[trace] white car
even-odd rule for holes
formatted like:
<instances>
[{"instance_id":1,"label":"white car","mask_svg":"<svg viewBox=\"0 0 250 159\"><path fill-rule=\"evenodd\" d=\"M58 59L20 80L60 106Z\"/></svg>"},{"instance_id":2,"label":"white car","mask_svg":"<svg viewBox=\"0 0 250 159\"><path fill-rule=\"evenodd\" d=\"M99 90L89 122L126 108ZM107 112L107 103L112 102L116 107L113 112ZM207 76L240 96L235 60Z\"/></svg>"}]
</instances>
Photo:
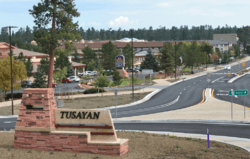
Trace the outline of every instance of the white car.
<instances>
[{"instance_id":1,"label":"white car","mask_svg":"<svg viewBox=\"0 0 250 159\"><path fill-rule=\"evenodd\" d=\"M232 66L229 65L225 66L225 68L226 69L230 70L232 68L230 67Z\"/></svg>"},{"instance_id":2,"label":"white car","mask_svg":"<svg viewBox=\"0 0 250 159\"><path fill-rule=\"evenodd\" d=\"M97 75L97 71L92 71L94 75Z\"/></svg>"},{"instance_id":3,"label":"white car","mask_svg":"<svg viewBox=\"0 0 250 159\"><path fill-rule=\"evenodd\" d=\"M91 71L85 71L85 75L88 75L93 76L95 74Z\"/></svg>"},{"instance_id":4,"label":"white car","mask_svg":"<svg viewBox=\"0 0 250 159\"><path fill-rule=\"evenodd\" d=\"M84 74L84 72L78 72L78 76L83 76Z\"/></svg>"},{"instance_id":5,"label":"white car","mask_svg":"<svg viewBox=\"0 0 250 159\"><path fill-rule=\"evenodd\" d=\"M81 79L77 76L71 76L67 78L72 80L72 82L79 82L80 80Z\"/></svg>"}]
</instances>

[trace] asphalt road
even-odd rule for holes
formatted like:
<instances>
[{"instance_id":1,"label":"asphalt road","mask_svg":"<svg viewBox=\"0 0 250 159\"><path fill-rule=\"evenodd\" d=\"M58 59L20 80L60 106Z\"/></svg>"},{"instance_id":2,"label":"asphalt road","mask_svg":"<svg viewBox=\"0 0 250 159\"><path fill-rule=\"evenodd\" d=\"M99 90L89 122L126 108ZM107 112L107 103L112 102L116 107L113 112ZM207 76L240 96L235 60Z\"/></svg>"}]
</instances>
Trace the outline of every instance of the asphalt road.
<instances>
[{"instance_id":1,"label":"asphalt road","mask_svg":"<svg viewBox=\"0 0 250 159\"><path fill-rule=\"evenodd\" d=\"M237 65L231 67L231 70L227 70L225 69L217 71L213 73L209 76L205 75L185 81L179 83L165 88L155 95L149 100L141 104L136 105L129 107L117 108L117 118L137 116L151 114L168 111L174 110L181 109L195 105L202 101L202 91L207 88L214 88L229 89L227 88L233 84L226 82L237 75L233 74L243 69L245 69ZM116 109L110 109L113 119L116 115ZM246 67L250 67L250 61L246 62ZM246 87L246 83L241 83L244 88ZM228 76L229 71L232 74L229 78ZM209 77L210 81L208 83L207 80Z\"/></svg>"},{"instance_id":2,"label":"asphalt road","mask_svg":"<svg viewBox=\"0 0 250 159\"><path fill-rule=\"evenodd\" d=\"M131 130L152 131L160 131L165 132L163 131L173 132L198 134L202 134L206 135L207 131L207 128L209 128L209 134L211 135L228 136L233 137L250 138L250 133L249 135L250 128L250 124L237 124L239 125L231 124L221 124L191 123L114 123L115 129L118 130ZM17 118L0 118L0 131L5 131L3 130L9 131L15 128Z\"/></svg>"},{"instance_id":3,"label":"asphalt road","mask_svg":"<svg viewBox=\"0 0 250 159\"><path fill-rule=\"evenodd\" d=\"M250 80L250 75L248 74L238 79L232 83L226 84L217 85L212 87L214 90L214 94L215 98L226 101L236 103L241 105L245 105L245 106L250 108L250 105L249 94L245 96L228 96L228 94L229 90L233 89L234 90L250 90L250 83L249 78Z\"/></svg>"}]
</instances>

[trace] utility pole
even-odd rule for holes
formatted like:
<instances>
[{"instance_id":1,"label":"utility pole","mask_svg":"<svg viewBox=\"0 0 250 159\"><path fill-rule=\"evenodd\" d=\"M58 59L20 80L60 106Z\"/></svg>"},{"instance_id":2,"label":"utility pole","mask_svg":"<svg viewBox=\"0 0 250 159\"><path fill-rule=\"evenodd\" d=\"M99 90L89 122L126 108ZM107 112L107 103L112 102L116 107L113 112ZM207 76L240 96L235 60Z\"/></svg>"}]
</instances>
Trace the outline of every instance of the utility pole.
<instances>
[{"instance_id":1,"label":"utility pole","mask_svg":"<svg viewBox=\"0 0 250 159\"><path fill-rule=\"evenodd\" d=\"M12 106L12 115L14 115L13 104L13 83L12 68L12 57L11 42L11 28L19 28L15 26L8 26L3 28L5 28L5 29L9 28L9 35L10 45L9 43L10 47L10 53L9 54L10 58L11 72L11 92Z\"/></svg>"},{"instance_id":2,"label":"utility pole","mask_svg":"<svg viewBox=\"0 0 250 159\"><path fill-rule=\"evenodd\" d=\"M133 65L133 54L134 56L133 49L133 29L130 29L131 33L131 37L132 41L131 40L132 44L131 43L132 47L132 99L134 99L134 82L133 71L134 73L133 68L134 68Z\"/></svg>"},{"instance_id":3,"label":"utility pole","mask_svg":"<svg viewBox=\"0 0 250 159\"><path fill-rule=\"evenodd\" d=\"M176 59L176 40L175 43L175 81L176 79L176 74L177 70Z\"/></svg>"}]
</instances>

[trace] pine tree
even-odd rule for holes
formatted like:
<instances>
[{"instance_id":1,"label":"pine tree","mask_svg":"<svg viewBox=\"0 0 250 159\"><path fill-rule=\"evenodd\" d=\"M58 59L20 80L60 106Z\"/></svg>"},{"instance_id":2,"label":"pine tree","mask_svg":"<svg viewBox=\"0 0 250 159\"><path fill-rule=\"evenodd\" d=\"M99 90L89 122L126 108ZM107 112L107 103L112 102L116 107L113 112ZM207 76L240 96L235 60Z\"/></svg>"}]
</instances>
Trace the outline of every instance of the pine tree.
<instances>
[{"instance_id":1,"label":"pine tree","mask_svg":"<svg viewBox=\"0 0 250 159\"><path fill-rule=\"evenodd\" d=\"M149 47L148 53L145 58L145 59L141 64L141 69L153 69L154 72L157 72L158 70L158 62L156 60L155 56L151 53L151 49Z\"/></svg>"},{"instance_id":2,"label":"pine tree","mask_svg":"<svg viewBox=\"0 0 250 159\"><path fill-rule=\"evenodd\" d=\"M102 45L102 49L101 51L102 53L100 58L102 66L105 70L110 69L110 70L114 70L115 68L115 58L118 54L119 56L119 52L114 44L110 41L109 42Z\"/></svg>"},{"instance_id":3,"label":"pine tree","mask_svg":"<svg viewBox=\"0 0 250 159\"><path fill-rule=\"evenodd\" d=\"M35 78L34 83L30 86L33 88L46 88L47 86L46 87L46 82L45 77L43 73L38 71L38 72L35 73L34 78Z\"/></svg>"},{"instance_id":4,"label":"pine tree","mask_svg":"<svg viewBox=\"0 0 250 159\"><path fill-rule=\"evenodd\" d=\"M132 48L128 43L123 49L123 54L125 58L125 68L131 68L132 66Z\"/></svg>"},{"instance_id":5,"label":"pine tree","mask_svg":"<svg viewBox=\"0 0 250 159\"><path fill-rule=\"evenodd\" d=\"M169 43L164 43L164 45L162 49L160 51L161 54L159 62L160 62L160 68L165 70L165 78L168 72L173 70L174 66L174 60L172 56L173 52L174 52L174 48L172 44L173 43L167 42Z\"/></svg>"},{"instance_id":6,"label":"pine tree","mask_svg":"<svg viewBox=\"0 0 250 159\"><path fill-rule=\"evenodd\" d=\"M25 61L26 70L27 74L27 78L28 76L29 78L33 75L32 70L33 72L33 67L32 63L30 59L30 56L27 61L26 63Z\"/></svg>"},{"instance_id":7,"label":"pine tree","mask_svg":"<svg viewBox=\"0 0 250 159\"><path fill-rule=\"evenodd\" d=\"M119 86L122 82L122 77L118 74L120 73L116 70L115 69L113 76L113 82L115 86Z\"/></svg>"},{"instance_id":8,"label":"pine tree","mask_svg":"<svg viewBox=\"0 0 250 159\"><path fill-rule=\"evenodd\" d=\"M34 33L35 40L38 44L40 46L50 54L50 60L48 72L49 72L48 77L48 88L52 88L53 69L54 63L55 49L60 45L57 40L64 39L68 42L70 40L80 40L80 35L76 28L78 27L78 23L73 23L73 17L79 17L80 15L75 7L74 0L43 0L37 4L39 5L34 5L32 10L29 10L30 14L35 18L34 22L36 25L37 29ZM49 24L52 27L48 27Z\"/></svg>"}]
</instances>

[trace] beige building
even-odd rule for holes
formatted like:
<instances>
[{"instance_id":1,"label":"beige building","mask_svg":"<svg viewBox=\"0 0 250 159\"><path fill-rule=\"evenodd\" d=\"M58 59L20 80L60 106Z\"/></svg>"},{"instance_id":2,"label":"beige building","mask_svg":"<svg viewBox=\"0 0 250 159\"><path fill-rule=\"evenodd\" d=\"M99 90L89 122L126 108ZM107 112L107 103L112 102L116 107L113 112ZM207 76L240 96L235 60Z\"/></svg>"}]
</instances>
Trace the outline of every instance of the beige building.
<instances>
[{"instance_id":1,"label":"beige building","mask_svg":"<svg viewBox=\"0 0 250 159\"><path fill-rule=\"evenodd\" d=\"M18 47L11 46L13 51L13 55L14 57L18 57L18 55L22 52L24 57L27 59L30 57L31 61L33 65L33 72L37 72L37 68L38 68L40 64L41 66L40 62L42 58L47 57L49 58L49 56L48 54L40 53L32 51L22 49L16 48ZM7 55L8 57L9 49L10 45L9 44L4 42L0 42L0 59L4 59ZM75 77L76 75L77 70L79 70L85 72L85 69L86 65L84 64L73 62L71 59L71 57L68 57L74 71ZM56 57L54 59L56 62Z\"/></svg>"}]
</instances>

